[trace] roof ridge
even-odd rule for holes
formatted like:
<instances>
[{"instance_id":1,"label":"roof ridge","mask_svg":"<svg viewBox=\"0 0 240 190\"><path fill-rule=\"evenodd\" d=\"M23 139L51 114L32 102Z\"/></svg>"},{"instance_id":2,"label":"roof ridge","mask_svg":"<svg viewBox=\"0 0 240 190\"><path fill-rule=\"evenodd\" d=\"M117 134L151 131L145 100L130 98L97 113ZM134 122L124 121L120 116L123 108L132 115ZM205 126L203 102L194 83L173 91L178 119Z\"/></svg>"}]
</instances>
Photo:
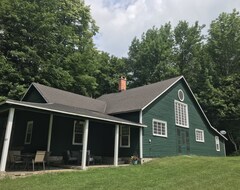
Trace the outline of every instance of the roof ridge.
<instances>
[{"instance_id":1,"label":"roof ridge","mask_svg":"<svg viewBox=\"0 0 240 190\"><path fill-rule=\"evenodd\" d=\"M144 88L144 87L156 85L156 84L165 82L169 80L178 79L182 78L184 76L182 75L175 77L168 79L167 79L160 81L148 84L145 85L132 88L126 90L121 92L115 92L107 94L104 94L97 98L97 99L101 97L109 95L120 94L126 92L132 91L138 89Z\"/></svg>"}]
</instances>

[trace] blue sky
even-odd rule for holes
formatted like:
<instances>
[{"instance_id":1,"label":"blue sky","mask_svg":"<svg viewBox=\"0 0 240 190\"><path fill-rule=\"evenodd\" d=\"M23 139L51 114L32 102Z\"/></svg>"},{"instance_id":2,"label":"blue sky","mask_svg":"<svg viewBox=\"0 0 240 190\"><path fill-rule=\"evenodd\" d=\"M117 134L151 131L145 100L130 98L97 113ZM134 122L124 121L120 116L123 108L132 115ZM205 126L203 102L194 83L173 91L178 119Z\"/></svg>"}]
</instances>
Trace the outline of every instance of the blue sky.
<instances>
[{"instance_id":1,"label":"blue sky","mask_svg":"<svg viewBox=\"0 0 240 190\"><path fill-rule=\"evenodd\" d=\"M173 27L181 20L185 20L192 24L197 20L201 24L206 24L205 33L208 28L211 21L217 18L221 12L226 12L230 13L235 8L240 12L240 0L85 0L86 4L90 6L92 15L96 22L96 23L100 28L99 33L95 38L95 43L98 49L119 57L126 56L131 42L135 36L140 37L142 33L146 31L154 26L158 27L170 21Z\"/></svg>"}]
</instances>

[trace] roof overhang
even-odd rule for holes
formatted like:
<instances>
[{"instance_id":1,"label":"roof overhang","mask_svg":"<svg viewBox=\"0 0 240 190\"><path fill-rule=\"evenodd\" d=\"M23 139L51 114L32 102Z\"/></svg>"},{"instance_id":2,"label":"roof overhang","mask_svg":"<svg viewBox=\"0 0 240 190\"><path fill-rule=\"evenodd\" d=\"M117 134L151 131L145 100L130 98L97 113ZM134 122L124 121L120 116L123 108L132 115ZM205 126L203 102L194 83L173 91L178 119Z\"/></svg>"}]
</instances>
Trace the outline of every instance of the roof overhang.
<instances>
[{"instance_id":1,"label":"roof overhang","mask_svg":"<svg viewBox=\"0 0 240 190\"><path fill-rule=\"evenodd\" d=\"M50 107L54 105L55 104L45 103L35 103L20 101L10 100L6 100L0 104L1 105L19 106L24 108L28 108L35 109L48 112L52 112L62 114L74 116L81 117L88 119L98 120L101 121L113 123L123 125L127 125L139 127L146 127L148 126L138 123L130 122L126 120L112 116L101 113L99 113L87 110L79 109L62 105L63 107L62 109L54 108ZM77 111L72 111L64 110L64 106L66 108L71 108ZM85 112L85 113L81 113L81 110ZM91 114L86 114L86 111L87 112Z\"/></svg>"}]
</instances>

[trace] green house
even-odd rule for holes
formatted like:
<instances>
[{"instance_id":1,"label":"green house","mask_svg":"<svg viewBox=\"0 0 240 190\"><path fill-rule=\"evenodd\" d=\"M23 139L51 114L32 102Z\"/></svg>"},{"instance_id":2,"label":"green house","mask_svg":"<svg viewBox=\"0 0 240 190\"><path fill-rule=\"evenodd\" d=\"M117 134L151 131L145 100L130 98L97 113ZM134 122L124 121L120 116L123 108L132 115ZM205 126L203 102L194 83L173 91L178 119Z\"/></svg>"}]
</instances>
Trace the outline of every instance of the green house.
<instances>
[{"instance_id":1,"label":"green house","mask_svg":"<svg viewBox=\"0 0 240 190\"><path fill-rule=\"evenodd\" d=\"M59 157L64 155L68 150L81 152L81 167L85 170L87 163L87 156L88 152L105 162L105 164L112 164L116 166L122 161L129 159L133 155L137 155L143 162L149 158L179 155L192 155L225 156L225 142L226 138L213 127L211 125L183 76L178 77L152 84L132 89L126 90L126 78L121 78L119 82L119 93L107 94L95 99L35 83L31 85L23 97L21 101L7 100L0 104L0 152L1 158L0 167L0 171L5 171L8 160L8 151L17 149L27 153L34 153L38 150L45 150L51 153L52 157Z\"/></svg>"}]
</instances>

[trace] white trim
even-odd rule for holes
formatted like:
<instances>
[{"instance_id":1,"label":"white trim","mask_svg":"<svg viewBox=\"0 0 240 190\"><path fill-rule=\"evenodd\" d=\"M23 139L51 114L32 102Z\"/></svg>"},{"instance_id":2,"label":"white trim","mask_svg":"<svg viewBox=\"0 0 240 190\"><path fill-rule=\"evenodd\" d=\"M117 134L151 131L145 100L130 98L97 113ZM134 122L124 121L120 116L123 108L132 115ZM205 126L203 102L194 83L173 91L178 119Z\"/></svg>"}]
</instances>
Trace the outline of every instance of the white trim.
<instances>
[{"instance_id":1,"label":"white trim","mask_svg":"<svg viewBox=\"0 0 240 190\"><path fill-rule=\"evenodd\" d=\"M210 127L222 137L226 140L228 140L228 139L213 127L207 117L200 105L197 99L192 91L185 78L182 76L183 79L188 87L188 89L189 89L197 104L204 116L208 123Z\"/></svg>"},{"instance_id":2,"label":"white trim","mask_svg":"<svg viewBox=\"0 0 240 190\"><path fill-rule=\"evenodd\" d=\"M143 118L142 114L143 110L140 110L139 115L139 123L142 124L142 118L143 120L142 116Z\"/></svg>"},{"instance_id":3,"label":"white trim","mask_svg":"<svg viewBox=\"0 0 240 190\"><path fill-rule=\"evenodd\" d=\"M48 139L47 147L47 151L50 152L51 140L52 132L53 118L53 114L50 114L49 124Z\"/></svg>"},{"instance_id":4,"label":"white trim","mask_svg":"<svg viewBox=\"0 0 240 190\"><path fill-rule=\"evenodd\" d=\"M195 140L198 142L205 142L204 131L204 130L199 129L195 129ZM200 132L201 134L202 139L197 139L198 135L197 137L197 132Z\"/></svg>"},{"instance_id":5,"label":"white trim","mask_svg":"<svg viewBox=\"0 0 240 190\"><path fill-rule=\"evenodd\" d=\"M143 128L139 128L139 156L141 160L143 157Z\"/></svg>"},{"instance_id":6,"label":"white trim","mask_svg":"<svg viewBox=\"0 0 240 190\"><path fill-rule=\"evenodd\" d=\"M207 121L210 127L222 137L226 140L228 140L228 139L213 127L209 121L203 110L200 105L191 89L186 80L184 77L185 76L182 76L173 83L166 89L160 94L157 96L151 101L141 109L142 111L146 108L157 99L163 94L167 91L174 85L179 81L182 79L184 80L187 86L195 100L202 113Z\"/></svg>"},{"instance_id":7,"label":"white trim","mask_svg":"<svg viewBox=\"0 0 240 190\"><path fill-rule=\"evenodd\" d=\"M167 88L161 93L152 100L146 105L140 110L143 110L147 107L153 102L157 99L163 94L167 91L180 80L184 77L182 76L180 77L178 78L180 79L178 79Z\"/></svg>"},{"instance_id":8,"label":"white trim","mask_svg":"<svg viewBox=\"0 0 240 190\"><path fill-rule=\"evenodd\" d=\"M33 86L38 92L46 102L47 104L49 102L43 95L39 89L33 84L35 83L31 83L31 84L23 96L20 100L22 101L27 94L31 87Z\"/></svg>"},{"instance_id":9,"label":"white trim","mask_svg":"<svg viewBox=\"0 0 240 190\"><path fill-rule=\"evenodd\" d=\"M167 122L165 121L160 120L156 119L153 119L152 122L152 132L153 136L166 137L168 137L167 126ZM165 131L165 135L159 134L155 134L154 131L154 122L155 122L159 123L164 124Z\"/></svg>"},{"instance_id":10,"label":"white trim","mask_svg":"<svg viewBox=\"0 0 240 190\"><path fill-rule=\"evenodd\" d=\"M85 120L83 130L83 139L82 154L82 158L81 169L85 170L86 168L87 152L88 136L89 124L89 120Z\"/></svg>"},{"instance_id":11,"label":"white trim","mask_svg":"<svg viewBox=\"0 0 240 190\"><path fill-rule=\"evenodd\" d=\"M130 140L130 126L122 125L124 126L120 126L120 147L123 148L130 148L130 143L131 145ZM123 128L128 128L128 135L123 135L126 136L128 137L128 145L122 145L122 136L123 138L122 132Z\"/></svg>"},{"instance_id":12,"label":"white trim","mask_svg":"<svg viewBox=\"0 0 240 190\"><path fill-rule=\"evenodd\" d=\"M15 110L14 108L10 108L8 116L8 119L6 128L4 141L3 146L1 158L0 167L0 172L4 172L6 170L6 166L8 154L9 147L11 138L11 134L12 130L13 122Z\"/></svg>"},{"instance_id":13,"label":"white trim","mask_svg":"<svg viewBox=\"0 0 240 190\"><path fill-rule=\"evenodd\" d=\"M76 127L76 124L79 123L80 127L82 127L83 132L82 133L78 133L84 135L84 124L86 124L82 121L74 120L73 130L72 145L82 145L83 143L83 139L82 137L82 142L81 143L77 143L75 142L76 130L75 131Z\"/></svg>"},{"instance_id":14,"label":"white trim","mask_svg":"<svg viewBox=\"0 0 240 190\"><path fill-rule=\"evenodd\" d=\"M218 136L215 136L215 139L216 151L220 151L220 141Z\"/></svg>"},{"instance_id":15,"label":"white trim","mask_svg":"<svg viewBox=\"0 0 240 190\"><path fill-rule=\"evenodd\" d=\"M183 102L185 98L185 97L184 93L182 89L179 89L178 92L178 96L179 100ZM183 97L181 100L180 96L180 93L182 93Z\"/></svg>"},{"instance_id":16,"label":"white trim","mask_svg":"<svg viewBox=\"0 0 240 190\"><path fill-rule=\"evenodd\" d=\"M27 124L25 135L24 145L25 144L31 144L33 129L33 121L31 120L32 121L28 121ZM27 142L28 139L27 138L29 134L30 134L29 142L28 140ZM31 130L30 128L31 126ZM29 132L30 129L30 133Z\"/></svg>"},{"instance_id":17,"label":"white trim","mask_svg":"<svg viewBox=\"0 0 240 190\"><path fill-rule=\"evenodd\" d=\"M188 105L185 103L181 102L177 100L174 100L174 106L175 120L175 125L186 128L189 128L189 118L188 109ZM180 104L181 105L186 106L186 111L185 109L186 113L186 119L187 125L178 124L176 120L176 110L177 112L176 108L176 104Z\"/></svg>"},{"instance_id":18,"label":"white trim","mask_svg":"<svg viewBox=\"0 0 240 190\"><path fill-rule=\"evenodd\" d=\"M52 109L40 107L31 105L27 105L23 103L19 103L19 102L17 103L10 100L7 100L6 103L9 104L18 105L26 107L33 108L41 110L50 111L58 113L65 114L69 115L78 116L90 119L96 119L98 120L111 122L125 125L128 125L140 127L148 127L145 125L137 124L128 122L118 121L112 119L108 119L92 116L81 114L74 113L70 112L63 111ZM51 103L47 103L45 104L49 104Z\"/></svg>"},{"instance_id":19,"label":"white trim","mask_svg":"<svg viewBox=\"0 0 240 190\"><path fill-rule=\"evenodd\" d=\"M114 166L118 166L118 160L119 146L119 125L117 125L119 124L115 125L115 132L114 147Z\"/></svg>"}]
</instances>

